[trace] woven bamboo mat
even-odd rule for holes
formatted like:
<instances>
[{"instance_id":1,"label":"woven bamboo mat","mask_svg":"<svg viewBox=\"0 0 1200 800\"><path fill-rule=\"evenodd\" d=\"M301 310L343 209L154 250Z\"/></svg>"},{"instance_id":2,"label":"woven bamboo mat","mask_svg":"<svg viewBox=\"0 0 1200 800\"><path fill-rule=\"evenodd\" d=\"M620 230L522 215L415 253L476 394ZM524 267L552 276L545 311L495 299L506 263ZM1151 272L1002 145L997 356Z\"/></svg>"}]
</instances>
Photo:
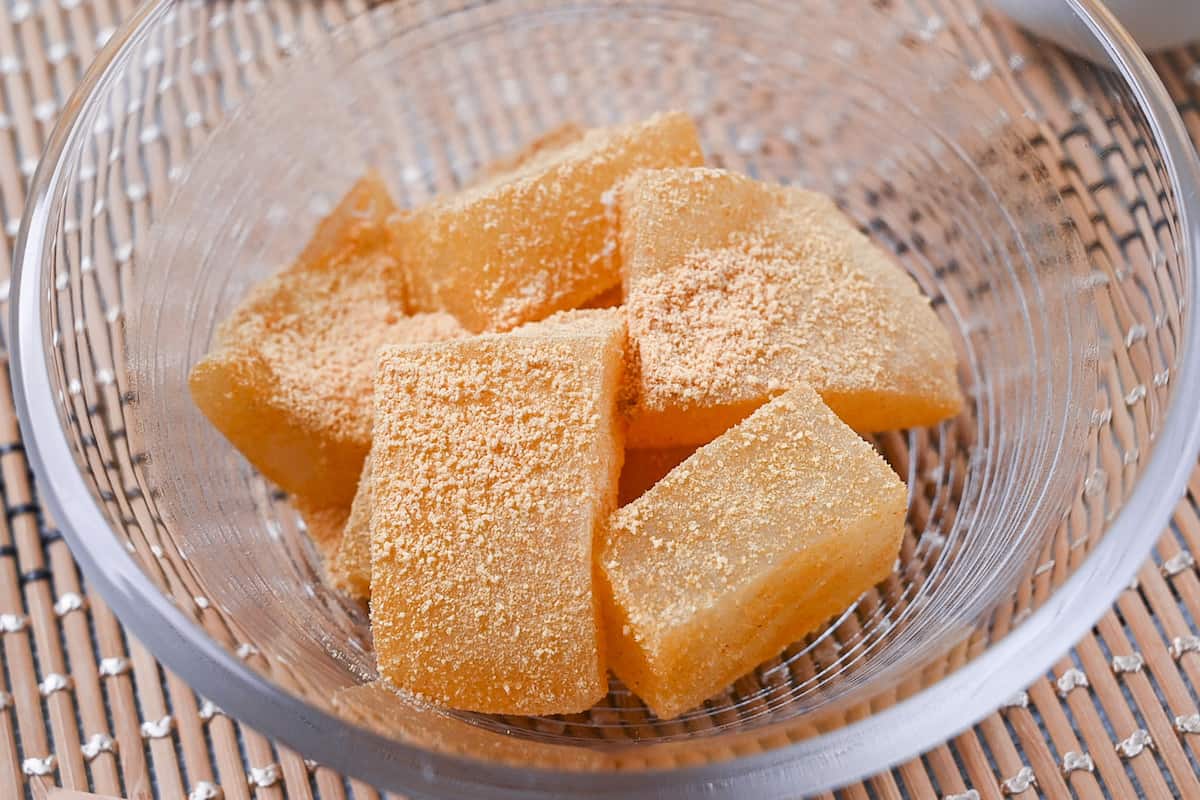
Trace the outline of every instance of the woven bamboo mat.
<instances>
[{"instance_id":1,"label":"woven bamboo mat","mask_svg":"<svg viewBox=\"0 0 1200 800\"><path fill-rule=\"evenodd\" d=\"M307 798L333 800L380 798L380 793L306 760L223 714L158 664L122 627L98 596L89 594L62 539L38 500L13 411L5 361L0 367L0 574L0 799L26 797L77 800L80 791L121 798ZM1049 673L980 724L907 764L836 793L847 798L1135 797L1200 797L1200 579L1192 553L1200 551L1200 468L1153 556L1108 614ZM0 260L0 306L7 302L10 253L28 182L58 110L94 54L134 5L133 0L4 0L0 5L0 220L5 225ZM1002 59L1015 74L1035 71L1053 52L999 21L968 13L949 27L940 4L919 2L923 37L942 36L948 27L974 32L965 44L983 59ZM1200 142L1200 45L1161 55L1154 60L1195 139ZM1064 131L1058 143L1051 142L1065 183L1104 180L1069 160L1067 138L1079 132ZM1104 142L1088 141L1085 146L1103 153ZM1036 78L1024 89L1036 92Z\"/></svg>"}]
</instances>

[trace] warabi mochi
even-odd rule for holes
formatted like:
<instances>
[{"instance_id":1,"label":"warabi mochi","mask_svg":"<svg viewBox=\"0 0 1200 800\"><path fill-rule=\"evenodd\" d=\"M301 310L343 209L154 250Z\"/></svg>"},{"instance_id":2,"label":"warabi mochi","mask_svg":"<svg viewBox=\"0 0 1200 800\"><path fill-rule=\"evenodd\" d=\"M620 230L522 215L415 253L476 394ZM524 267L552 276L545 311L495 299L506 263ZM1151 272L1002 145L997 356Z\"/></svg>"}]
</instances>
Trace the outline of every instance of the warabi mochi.
<instances>
[{"instance_id":1,"label":"warabi mochi","mask_svg":"<svg viewBox=\"0 0 1200 800\"><path fill-rule=\"evenodd\" d=\"M902 540L906 507L906 488L875 450L835 415L809 386L798 384L692 455L631 504L614 513L597 554L611 668L660 718L672 718L695 706L847 607L864 591L890 574Z\"/></svg>"},{"instance_id":2,"label":"warabi mochi","mask_svg":"<svg viewBox=\"0 0 1200 800\"><path fill-rule=\"evenodd\" d=\"M622 431L616 405L623 364L624 324L619 312L592 312L586 325L546 324L546 331L487 336L447 343L386 348L380 354L372 463L372 531L371 618L380 674L397 686L452 708L494 713L533 714L578 712L591 706L608 691L593 576L593 540L615 503L622 452Z\"/></svg>"},{"instance_id":3,"label":"warabi mochi","mask_svg":"<svg viewBox=\"0 0 1200 800\"><path fill-rule=\"evenodd\" d=\"M371 564L371 458L368 454L350 510L343 535L327 570L335 586L357 600L367 600L370 596ZM534 336L608 335L617 330L623 338L624 324L623 318L617 310L599 309L559 311L542 321L524 324L507 335ZM625 480L623 471L621 481Z\"/></svg>"},{"instance_id":4,"label":"warabi mochi","mask_svg":"<svg viewBox=\"0 0 1200 800\"><path fill-rule=\"evenodd\" d=\"M844 421L860 432L929 425L956 414L962 403L956 376L956 356L951 339L913 280L851 223L826 196L804 190L763 183L723 170L697 168L641 171L625 181L619 190L620 240L632 356L638 365L635 406L630 417L629 442L636 448L707 442L772 396L804 379Z\"/></svg>"},{"instance_id":5,"label":"warabi mochi","mask_svg":"<svg viewBox=\"0 0 1200 800\"><path fill-rule=\"evenodd\" d=\"M267 477L314 508L348 507L370 442L372 389L376 350L385 343L442 339L466 335L453 318L443 313L407 316L400 266L386 219L396 210L381 179L371 173L359 181L320 226L296 262L254 288L218 330L214 347L193 369L188 379L195 402L212 423Z\"/></svg>"},{"instance_id":6,"label":"warabi mochi","mask_svg":"<svg viewBox=\"0 0 1200 800\"><path fill-rule=\"evenodd\" d=\"M576 307L620 282L612 191L618 181L639 168L701 164L702 155L695 127L685 114L668 112L633 124L588 130L577 137L569 130L540 143L509 170L493 173L480 182L400 216L395 225L408 270L411 302L418 311L449 311L470 331L503 331L563 309Z\"/></svg>"},{"instance_id":7,"label":"warabi mochi","mask_svg":"<svg viewBox=\"0 0 1200 800\"><path fill-rule=\"evenodd\" d=\"M368 452L354 497L344 523L344 530L337 547L327 562L326 571L333 586L354 599L364 601L370 597L371 505L372 500L371 483L371 456Z\"/></svg>"}]
</instances>

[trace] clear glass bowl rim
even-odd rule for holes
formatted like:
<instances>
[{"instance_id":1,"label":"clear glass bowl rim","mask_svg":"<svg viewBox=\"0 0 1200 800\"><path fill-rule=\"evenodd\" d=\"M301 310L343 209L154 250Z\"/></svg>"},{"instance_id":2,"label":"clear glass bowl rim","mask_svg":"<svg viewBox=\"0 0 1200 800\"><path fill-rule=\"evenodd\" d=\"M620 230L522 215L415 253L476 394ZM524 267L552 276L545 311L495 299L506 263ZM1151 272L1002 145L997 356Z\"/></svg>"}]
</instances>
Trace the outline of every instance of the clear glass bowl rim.
<instances>
[{"instance_id":1,"label":"clear glass bowl rim","mask_svg":"<svg viewBox=\"0 0 1200 800\"><path fill-rule=\"evenodd\" d=\"M916 755L974 724L1044 673L1054 661L1088 631L1140 568L1183 492L1200 448L1200 327L1193 316L1186 319L1173 401L1143 474L1097 546L1068 580L1021 624L966 665L905 700L841 729L763 753L711 765L663 771L594 774L496 765L428 751L366 731L310 705L269 682L212 639L160 591L113 536L86 536L88 531L111 527L80 473L56 414L46 412L56 403L42 330L44 265L52 257L54 200L64 179L63 157L88 134L80 123L84 109L113 78L123 50L137 43L177 0L150 0L138 8L107 42L65 105L33 177L15 248L10 329L12 383L21 431L42 497L57 521L86 577L130 630L189 685L246 723L324 765L387 789L423 796L516 798L595 797L762 797L822 791L858 780ZM1200 160L1164 86L1135 42L1098 0L1058 0L1085 25L1094 43L1106 53L1147 119L1169 175L1179 210L1189 309L1200 309Z\"/></svg>"}]
</instances>

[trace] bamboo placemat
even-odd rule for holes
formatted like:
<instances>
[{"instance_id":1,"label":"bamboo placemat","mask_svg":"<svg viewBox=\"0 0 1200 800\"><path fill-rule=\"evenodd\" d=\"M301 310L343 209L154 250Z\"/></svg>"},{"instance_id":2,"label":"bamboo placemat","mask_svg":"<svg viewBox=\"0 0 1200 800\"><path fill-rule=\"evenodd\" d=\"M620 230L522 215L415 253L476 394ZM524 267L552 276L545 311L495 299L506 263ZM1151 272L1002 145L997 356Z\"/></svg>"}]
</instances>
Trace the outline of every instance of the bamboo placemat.
<instances>
[{"instance_id":1,"label":"bamboo placemat","mask_svg":"<svg viewBox=\"0 0 1200 800\"><path fill-rule=\"evenodd\" d=\"M311 762L231 719L163 668L119 623L97 595L89 594L56 527L40 504L15 420L6 359L0 369L0 619L0 796L78 800L80 791L125 798L311 798L315 800L376 799L380 793ZM1200 468L1135 585L1122 592L1113 609L1049 673L980 724L907 764L835 794L847 798L1121 797L1200 797L1200 578L1192 552L1200 552ZM6 314L10 254L30 175L59 109L78 78L121 19L133 10L133 0L6 0L0 4L0 220L5 225L0 258L0 309ZM924 39L954 35L981 60L1001 58L1014 73L1045 69L1054 52L1000 21L932 2L914 2ZM1195 139L1200 142L1200 45L1157 56L1154 61ZM1066 129L1052 146L1064 183L1104 180L1070 159L1066 140L1080 131ZM1104 142L1088 141L1083 145L1102 153Z\"/></svg>"}]
</instances>

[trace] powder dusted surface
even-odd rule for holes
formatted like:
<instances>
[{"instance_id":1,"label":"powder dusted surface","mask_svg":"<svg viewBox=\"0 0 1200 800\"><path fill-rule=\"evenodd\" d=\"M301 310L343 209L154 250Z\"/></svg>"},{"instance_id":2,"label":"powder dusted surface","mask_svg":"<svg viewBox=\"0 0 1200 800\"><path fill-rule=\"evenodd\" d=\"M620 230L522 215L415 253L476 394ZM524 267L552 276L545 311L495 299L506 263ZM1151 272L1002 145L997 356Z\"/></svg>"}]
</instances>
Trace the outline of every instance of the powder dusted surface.
<instances>
[{"instance_id":1,"label":"powder dusted surface","mask_svg":"<svg viewBox=\"0 0 1200 800\"><path fill-rule=\"evenodd\" d=\"M375 437L372 452L372 626L380 673L395 685L448 707L492 713L536 714L577 712L592 706L607 690L597 603L593 590L593 539L615 504L623 444L616 404L622 368L623 324L609 311L615 325L554 325L547 334L497 335L433 345L386 348L381 352L376 392Z\"/></svg>"},{"instance_id":2,"label":"powder dusted surface","mask_svg":"<svg viewBox=\"0 0 1200 800\"><path fill-rule=\"evenodd\" d=\"M772 396L805 379L853 429L868 432L933 424L958 412L962 402L956 376L956 357L950 337L913 281L845 217L827 197L798 189L764 184L730 172L699 168L641 171L623 183L619 192L620 239L631 347L638 366L637 402L630 419L629 441L635 447L699 444L709 440Z\"/></svg>"},{"instance_id":3,"label":"powder dusted surface","mask_svg":"<svg viewBox=\"0 0 1200 800\"><path fill-rule=\"evenodd\" d=\"M521 336L546 337L551 336L618 336L623 339L626 331L625 318L621 310L616 308L582 308L557 312L546 318L537 322L527 323L512 330L511 334Z\"/></svg>"},{"instance_id":4,"label":"powder dusted surface","mask_svg":"<svg viewBox=\"0 0 1200 800\"><path fill-rule=\"evenodd\" d=\"M671 718L695 706L834 615L891 572L902 538L906 506L906 488L880 456L829 410L812 389L802 384L773 400L682 463L636 501L614 513L598 555L610 667L661 718Z\"/></svg>"},{"instance_id":5,"label":"powder dusted surface","mask_svg":"<svg viewBox=\"0 0 1200 800\"><path fill-rule=\"evenodd\" d=\"M371 504L372 500L371 477L371 457L368 453L354 498L344 523L344 531L335 550L326 565L327 574L334 587L356 600L365 601L370 598Z\"/></svg>"},{"instance_id":6,"label":"powder dusted surface","mask_svg":"<svg viewBox=\"0 0 1200 800\"><path fill-rule=\"evenodd\" d=\"M212 422L267 478L315 507L349 506L370 441L372 392L376 350L384 344L446 339L466 335L456 321L445 313L407 315L400 268L386 219L395 210L384 185L375 175L362 178L321 226L295 263L256 287L219 328L214 349L193 368L189 381L194 401Z\"/></svg>"},{"instance_id":7,"label":"powder dusted surface","mask_svg":"<svg viewBox=\"0 0 1200 800\"><path fill-rule=\"evenodd\" d=\"M366 600L370 598L372 493L371 474L371 457L368 453L349 514L344 533L330 564L329 573L336 587L355 599ZM506 335L532 337L543 340L547 337L587 337L605 339L616 338L624 347L625 333L624 315L618 309L579 309L558 312L543 320L522 325Z\"/></svg>"},{"instance_id":8,"label":"powder dusted surface","mask_svg":"<svg viewBox=\"0 0 1200 800\"><path fill-rule=\"evenodd\" d=\"M577 137L565 133L536 146L508 170L493 174L479 183L399 217L395 225L409 273L410 299L417 310L450 312L471 331L503 331L589 300L620 282L612 192L615 183L638 168L701 164L702 155L693 123L686 115L674 113L619 127L590 130Z\"/></svg>"}]
</instances>

